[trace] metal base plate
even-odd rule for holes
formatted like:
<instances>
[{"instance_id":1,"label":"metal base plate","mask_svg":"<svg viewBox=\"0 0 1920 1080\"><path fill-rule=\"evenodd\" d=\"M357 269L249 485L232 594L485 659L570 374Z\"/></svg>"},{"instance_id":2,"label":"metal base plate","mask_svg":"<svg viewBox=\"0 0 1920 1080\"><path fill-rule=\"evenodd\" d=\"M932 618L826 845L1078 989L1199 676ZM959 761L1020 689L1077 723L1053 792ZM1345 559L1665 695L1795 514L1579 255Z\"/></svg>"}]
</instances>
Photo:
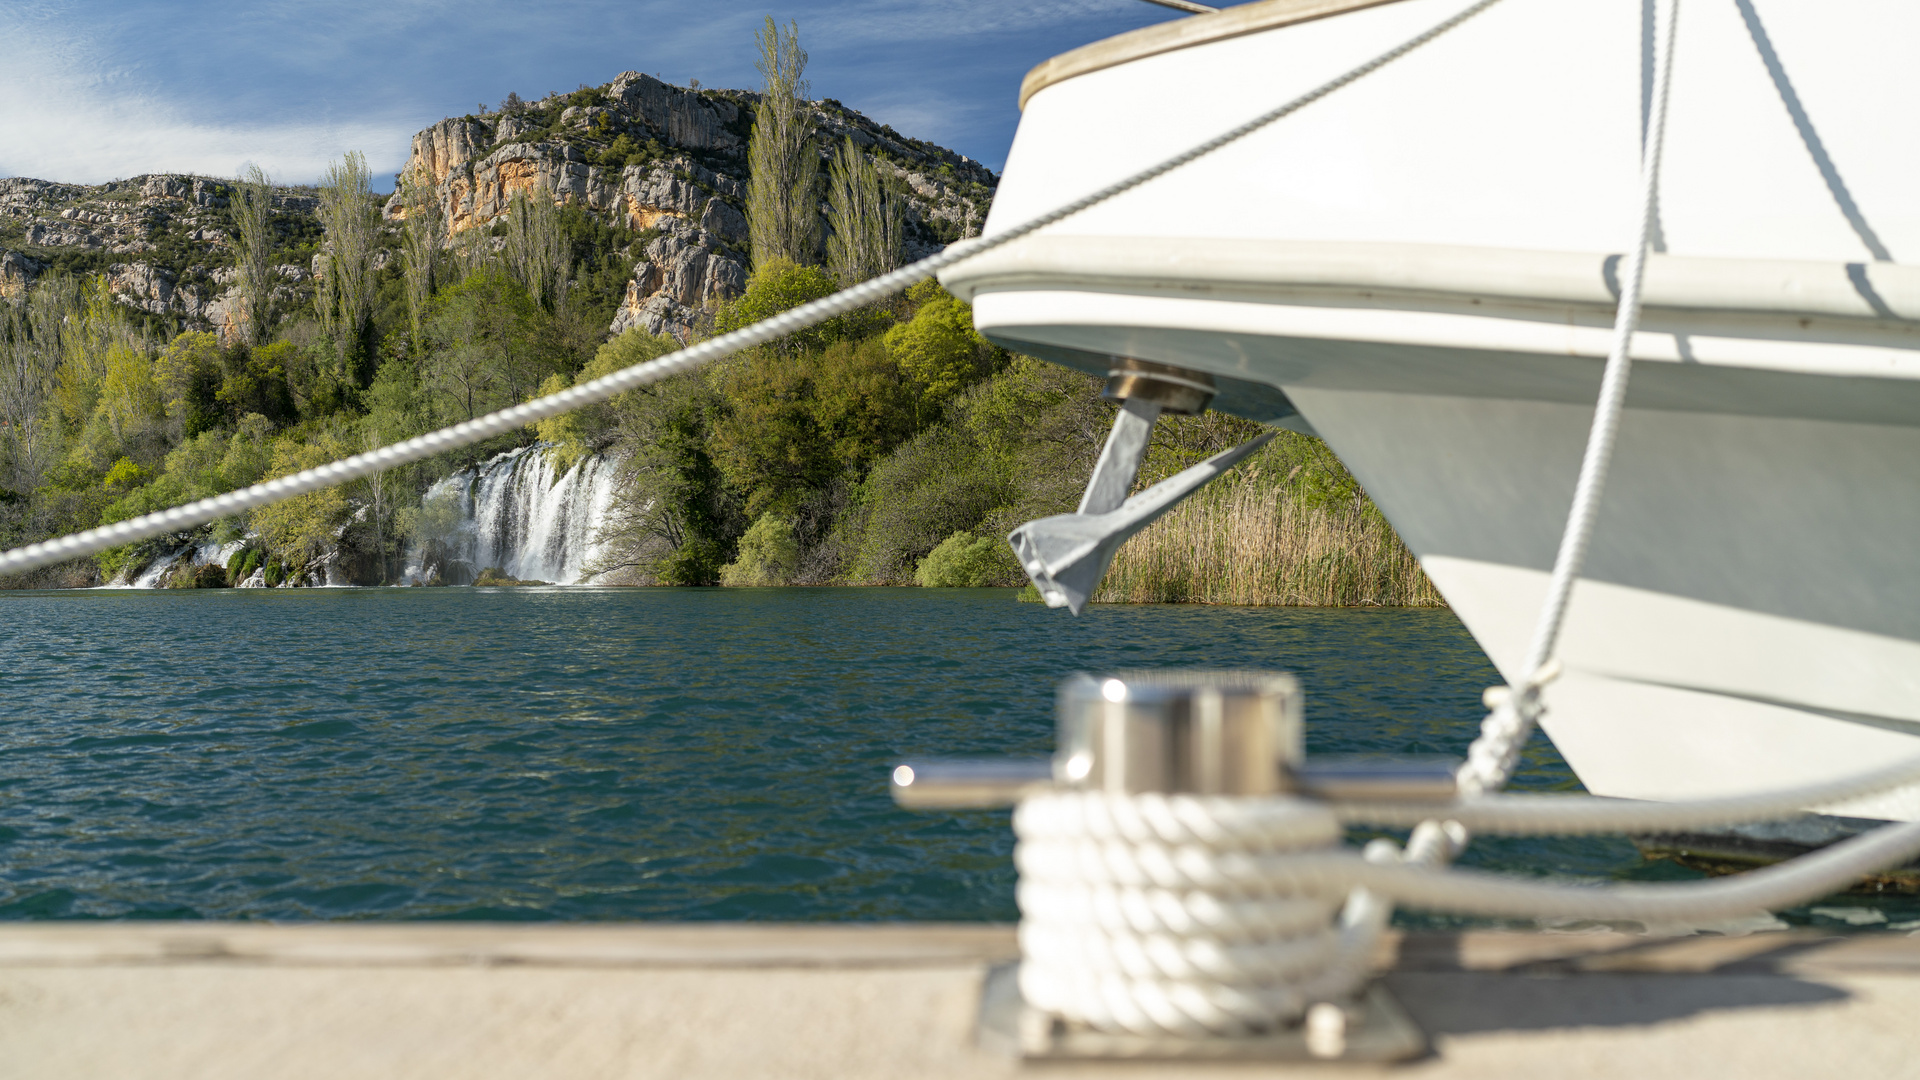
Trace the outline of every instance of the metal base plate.
<instances>
[{"instance_id":1,"label":"metal base plate","mask_svg":"<svg viewBox=\"0 0 1920 1080\"><path fill-rule=\"evenodd\" d=\"M1104 1033L1062 1025L1024 1004L1017 984L1018 963L1009 963L990 968L983 986L978 1036L983 1047L1029 1060L1237 1060L1377 1063L1401 1061L1423 1055L1429 1047L1424 1034L1382 984L1373 983L1358 998L1359 1022L1348 1024L1343 1052L1335 1058L1312 1054L1300 1027L1256 1036L1204 1038L1158 1037Z\"/></svg>"}]
</instances>

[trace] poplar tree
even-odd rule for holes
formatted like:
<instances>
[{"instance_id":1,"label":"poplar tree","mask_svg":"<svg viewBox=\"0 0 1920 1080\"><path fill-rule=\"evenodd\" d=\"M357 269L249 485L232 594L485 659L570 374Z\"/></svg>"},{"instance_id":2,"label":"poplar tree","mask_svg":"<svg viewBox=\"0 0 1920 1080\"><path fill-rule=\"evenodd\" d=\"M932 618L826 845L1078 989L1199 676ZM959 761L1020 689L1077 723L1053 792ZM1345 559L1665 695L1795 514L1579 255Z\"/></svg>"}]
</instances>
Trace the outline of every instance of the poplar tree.
<instances>
[{"instance_id":1,"label":"poplar tree","mask_svg":"<svg viewBox=\"0 0 1920 1080\"><path fill-rule=\"evenodd\" d=\"M765 80L749 144L750 175L747 192L747 210L755 268L783 258L805 265L818 263L819 234L818 195L820 163L813 139L813 118L805 100L809 87L802 77L808 56L799 46L796 22L781 30L770 15L756 37L759 55L756 65Z\"/></svg>"},{"instance_id":2,"label":"poplar tree","mask_svg":"<svg viewBox=\"0 0 1920 1080\"><path fill-rule=\"evenodd\" d=\"M402 204L405 210L402 256L412 345L416 351L424 346L424 323L428 303L436 286L436 276L443 258L441 252L446 240L446 219L430 177L420 169L406 173L401 185Z\"/></svg>"},{"instance_id":3,"label":"poplar tree","mask_svg":"<svg viewBox=\"0 0 1920 1080\"><path fill-rule=\"evenodd\" d=\"M263 344L269 331L269 309L272 286L270 258L274 236L271 218L272 186L269 177L257 164L251 164L233 183L233 194L230 200L230 215L239 234L236 255L237 284L242 306L237 318L243 340L253 344Z\"/></svg>"},{"instance_id":4,"label":"poplar tree","mask_svg":"<svg viewBox=\"0 0 1920 1080\"><path fill-rule=\"evenodd\" d=\"M888 190L876 165L857 147L849 135L840 146L829 171L828 203L832 232L827 241L828 266L844 289L901 266L904 221L901 200Z\"/></svg>"},{"instance_id":5,"label":"poplar tree","mask_svg":"<svg viewBox=\"0 0 1920 1080\"><path fill-rule=\"evenodd\" d=\"M373 275L371 264L377 225L365 155L353 150L328 167L319 191L320 201L319 214L329 246L324 256L325 275L316 292L316 306L323 329L335 338L338 357L338 375L347 378L349 353L361 342L371 317Z\"/></svg>"},{"instance_id":6,"label":"poplar tree","mask_svg":"<svg viewBox=\"0 0 1920 1080\"><path fill-rule=\"evenodd\" d=\"M564 303L570 260L570 247L561 224L559 207L542 184L530 189L517 190L510 199L504 252L509 272L525 289L534 302L553 311Z\"/></svg>"}]
</instances>

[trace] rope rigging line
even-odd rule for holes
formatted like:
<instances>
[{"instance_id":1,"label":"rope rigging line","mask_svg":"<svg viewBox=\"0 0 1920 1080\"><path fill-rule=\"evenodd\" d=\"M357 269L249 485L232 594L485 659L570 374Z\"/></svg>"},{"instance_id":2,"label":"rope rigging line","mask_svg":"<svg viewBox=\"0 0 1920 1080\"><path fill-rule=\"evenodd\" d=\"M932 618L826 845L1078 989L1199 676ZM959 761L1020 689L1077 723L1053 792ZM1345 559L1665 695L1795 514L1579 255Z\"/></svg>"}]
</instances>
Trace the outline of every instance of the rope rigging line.
<instances>
[{"instance_id":1,"label":"rope rigging line","mask_svg":"<svg viewBox=\"0 0 1920 1080\"><path fill-rule=\"evenodd\" d=\"M1490 710L1458 773L1459 789L1469 799L1499 791L1510 778L1521 751L1541 713L1540 688L1559 674L1560 662L1553 656L1572 591L1589 546L1620 422L1631 364L1630 344L1639 319L1646 258L1657 218L1659 177L1663 153L1679 0L1664 0L1664 43L1654 68L1641 162L1638 236L1625 261L1615 325L1598 400L1562 540L1555 559L1547 593L1522 667L1519 685L1493 688L1485 695ZM1392 916L1393 899L1365 881L1356 881L1340 914L1339 952L1317 982L1322 987L1350 990L1366 980L1374 943ZM1448 816L1426 818L1415 825L1403 851L1389 841L1376 841L1366 854L1368 864L1401 864L1436 872L1462 853L1471 837L1467 826L1449 812ZM1578 812L1550 811L1565 829Z\"/></svg>"},{"instance_id":2,"label":"rope rigging line","mask_svg":"<svg viewBox=\"0 0 1920 1080\"><path fill-rule=\"evenodd\" d=\"M751 325L569 389L391 445L218 496L0 553L0 575L21 573L162 534L178 532L262 506L380 472L472 444L534 422L590 405L787 335L879 301L964 260L1009 243L1145 184L1268 126L1425 45L1500 1L1481 0L1399 45L1242 124L1159 163L991 237L959 241L938 254Z\"/></svg>"},{"instance_id":3,"label":"rope rigging line","mask_svg":"<svg viewBox=\"0 0 1920 1080\"><path fill-rule=\"evenodd\" d=\"M1664 10L1664 43L1655 67L1642 161L1637 242L1627 252L1609 354L1568 517L1531 642L1521 666L1519 685L1496 689L1490 697L1493 710L1471 747L1460 775L1463 790L1470 794L1500 789L1510 777L1521 749L1541 714L1540 689L1560 671L1554 655L1571 596L1589 548L1622 416L1631 367L1630 347L1639 321L1646 260L1656 225L1671 76L1676 41L1679 0L1668 0L1658 6Z\"/></svg>"}]
</instances>

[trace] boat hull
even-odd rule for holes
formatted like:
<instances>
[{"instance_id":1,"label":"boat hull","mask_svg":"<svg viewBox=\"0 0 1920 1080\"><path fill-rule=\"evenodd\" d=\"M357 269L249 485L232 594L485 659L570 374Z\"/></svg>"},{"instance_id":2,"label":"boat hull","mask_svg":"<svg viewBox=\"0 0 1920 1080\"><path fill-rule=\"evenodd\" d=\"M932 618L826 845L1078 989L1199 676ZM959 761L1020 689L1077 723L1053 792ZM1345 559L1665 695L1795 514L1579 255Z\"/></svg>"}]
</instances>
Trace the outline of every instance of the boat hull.
<instances>
[{"instance_id":1,"label":"boat hull","mask_svg":"<svg viewBox=\"0 0 1920 1080\"><path fill-rule=\"evenodd\" d=\"M1812 12L1684 5L1661 217L1629 398L1596 532L1561 642L1566 673L1546 690L1545 731L1593 793L1670 800L1769 790L1847 776L1920 752L1920 272L1892 255L1920 249L1920 203L1898 191L1920 170L1920 132L1881 124L1886 102L1920 98L1920 68L1872 59L1920 22L1920 11L1860 2ZM1641 4L1551 5L1512 0L1405 60L1224 151L942 276L974 306L977 327L1006 346L1095 372L1120 355L1211 372L1223 383L1217 407L1320 434L1354 472L1505 677L1514 679L1541 603L1591 421L1633 217L1646 32ZM1035 215L1229 126L1436 21L1452 8L1415 0L1114 64L1038 90L1030 101L986 232ZM1862 819L1920 819L1920 795L1894 794L1822 809Z\"/></svg>"}]
</instances>

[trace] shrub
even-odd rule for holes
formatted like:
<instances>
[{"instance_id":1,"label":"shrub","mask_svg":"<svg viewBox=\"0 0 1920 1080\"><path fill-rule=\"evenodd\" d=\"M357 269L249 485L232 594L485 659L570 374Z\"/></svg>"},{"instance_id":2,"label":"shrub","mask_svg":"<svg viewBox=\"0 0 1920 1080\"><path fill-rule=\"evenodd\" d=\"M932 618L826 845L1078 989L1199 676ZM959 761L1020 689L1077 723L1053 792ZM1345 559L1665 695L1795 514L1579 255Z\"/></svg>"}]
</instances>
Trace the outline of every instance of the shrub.
<instances>
[{"instance_id":1,"label":"shrub","mask_svg":"<svg viewBox=\"0 0 1920 1080\"><path fill-rule=\"evenodd\" d=\"M259 566L262 552L259 548L249 546L235 552L228 560L227 571L231 584L236 586L248 579Z\"/></svg>"},{"instance_id":2,"label":"shrub","mask_svg":"<svg viewBox=\"0 0 1920 1080\"><path fill-rule=\"evenodd\" d=\"M184 559L168 571L161 580L160 587L170 589L216 589L229 587L228 573L226 569L216 564L196 564Z\"/></svg>"},{"instance_id":3,"label":"shrub","mask_svg":"<svg viewBox=\"0 0 1920 1080\"><path fill-rule=\"evenodd\" d=\"M552 583L544 581L515 579L509 575L501 567L490 567L482 570L472 584L477 587L499 587L547 585Z\"/></svg>"},{"instance_id":4,"label":"shrub","mask_svg":"<svg viewBox=\"0 0 1920 1080\"><path fill-rule=\"evenodd\" d=\"M908 302L919 304L911 320L893 327L885 333L885 345L901 370L920 384L925 400L932 406L944 405L963 389L989 375L1002 359L998 351L974 329L970 306L949 295L932 282L924 282L908 292Z\"/></svg>"},{"instance_id":5,"label":"shrub","mask_svg":"<svg viewBox=\"0 0 1920 1080\"><path fill-rule=\"evenodd\" d=\"M709 586L719 582L723 569L721 565L725 550L717 540L697 538L684 543L663 558L655 565L654 576L659 584L669 586Z\"/></svg>"},{"instance_id":6,"label":"shrub","mask_svg":"<svg viewBox=\"0 0 1920 1080\"><path fill-rule=\"evenodd\" d=\"M921 561L914 578L924 588L972 588L1004 584L1020 571L1008 545L992 537L977 536L970 532L959 531L946 538Z\"/></svg>"},{"instance_id":7,"label":"shrub","mask_svg":"<svg viewBox=\"0 0 1920 1080\"><path fill-rule=\"evenodd\" d=\"M790 517L767 512L752 524L739 541L737 559L720 570L721 584L731 586L767 586L788 584L798 566L799 553L793 530L793 521Z\"/></svg>"}]
</instances>

